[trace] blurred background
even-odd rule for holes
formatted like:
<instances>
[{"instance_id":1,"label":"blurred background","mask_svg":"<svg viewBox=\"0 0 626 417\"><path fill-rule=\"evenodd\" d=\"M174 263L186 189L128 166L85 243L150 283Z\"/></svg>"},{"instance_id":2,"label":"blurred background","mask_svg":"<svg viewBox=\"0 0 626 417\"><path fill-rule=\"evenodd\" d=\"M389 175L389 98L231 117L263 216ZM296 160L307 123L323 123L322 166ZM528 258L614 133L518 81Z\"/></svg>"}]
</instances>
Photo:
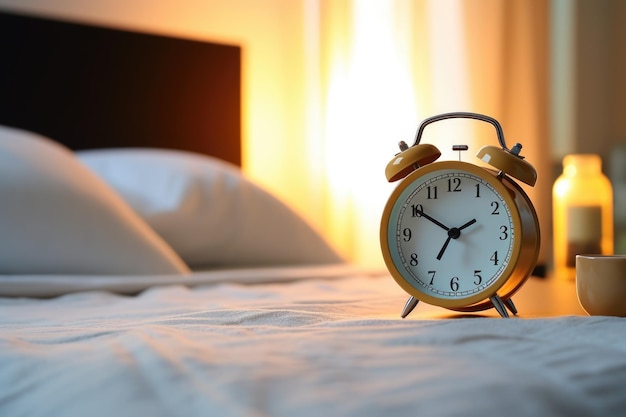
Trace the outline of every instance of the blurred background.
<instances>
[{"instance_id":1,"label":"blurred background","mask_svg":"<svg viewBox=\"0 0 626 417\"><path fill-rule=\"evenodd\" d=\"M542 228L541 264L549 265L552 254L551 188L561 171L561 159L569 153L597 153L602 157L603 169L613 183L616 205L615 216L616 238L625 228L626 189L626 47L626 1L616 0L185 0L0 0L1 9L120 28L242 46L243 169L249 176L289 204L319 230L347 258L365 266L384 266L379 248L378 229L383 206L395 185L386 183L383 169L396 152L399 139L411 144L420 121L435 114L453 111L471 111L495 117L502 124L509 148L517 141L524 146L522 153L540 174L536 187L524 187L537 208ZM470 120L454 120L428 126L422 141L439 146L445 160L459 158L451 149L452 144L470 145L462 159L479 164L474 155L484 144L497 144L493 126ZM615 251L625 250L618 244Z\"/></svg>"}]
</instances>

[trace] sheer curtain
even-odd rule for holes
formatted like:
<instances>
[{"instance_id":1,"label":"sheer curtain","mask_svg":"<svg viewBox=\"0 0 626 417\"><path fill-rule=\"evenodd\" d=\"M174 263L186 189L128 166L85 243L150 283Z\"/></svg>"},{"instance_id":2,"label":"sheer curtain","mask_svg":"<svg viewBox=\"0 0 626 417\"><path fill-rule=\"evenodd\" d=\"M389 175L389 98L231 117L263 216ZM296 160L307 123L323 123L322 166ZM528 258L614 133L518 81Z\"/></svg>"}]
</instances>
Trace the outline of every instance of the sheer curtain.
<instances>
[{"instance_id":1,"label":"sheer curtain","mask_svg":"<svg viewBox=\"0 0 626 417\"><path fill-rule=\"evenodd\" d=\"M312 189L316 190L313 214L337 248L349 259L365 266L383 266L378 241L380 215L394 184L388 184L384 177L385 166L398 150L397 141L404 140L411 143L420 120L435 114L452 111L469 111L488 114L500 120L509 143L521 142L524 146L523 154L539 171L539 182L535 189L527 189L539 211L544 229L549 226L549 180L549 156L545 151L547 147L547 0L391 0L387 1L347 0L305 0L305 18L307 69L308 168ZM466 143L471 147L464 160L475 162L473 155L483 144L495 144L495 134L489 126L475 126L479 122L452 121L445 126L428 128L423 139L440 147L443 159L459 158L451 150L451 144Z\"/></svg>"}]
</instances>

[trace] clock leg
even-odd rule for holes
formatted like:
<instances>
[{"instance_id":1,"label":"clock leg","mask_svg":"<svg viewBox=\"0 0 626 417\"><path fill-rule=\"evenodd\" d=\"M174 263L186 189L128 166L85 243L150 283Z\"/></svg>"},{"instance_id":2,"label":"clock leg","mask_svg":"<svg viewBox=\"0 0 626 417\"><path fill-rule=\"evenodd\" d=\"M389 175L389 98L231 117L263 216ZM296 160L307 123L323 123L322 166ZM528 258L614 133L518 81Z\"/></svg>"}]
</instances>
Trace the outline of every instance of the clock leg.
<instances>
[{"instance_id":1,"label":"clock leg","mask_svg":"<svg viewBox=\"0 0 626 417\"><path fill-rule=\"evenodd\" d=\"M518 311L514 303L513 302L512 298L507 298L509 299L505 299L504 302L506 306L511 312L513 315L517 315Z\"/></svg>"},{"instance_id":2,"label":"clock leg","mask_svg":"<svg viewBox=\"0 0 626 417\"><path fill-rule=\"evenodd\" d=\"M402 312L401 315L402 318L406 318L413 310L417 305L419 301L419 300L412 296L410 296L406 303Z\"/></svg>"},{"instance_id":3,"label":"clock leg","mask_svg":"<svg viewBox=\"0 0 626 417\"><path fill-rule=\"evenodd\" d=\"M495 294L489 298L493 305L496 310L497 310L501 317L506 318L510 317L509 316L503 301L502 300L497 294Z\"/></svg>"}]
</instances>

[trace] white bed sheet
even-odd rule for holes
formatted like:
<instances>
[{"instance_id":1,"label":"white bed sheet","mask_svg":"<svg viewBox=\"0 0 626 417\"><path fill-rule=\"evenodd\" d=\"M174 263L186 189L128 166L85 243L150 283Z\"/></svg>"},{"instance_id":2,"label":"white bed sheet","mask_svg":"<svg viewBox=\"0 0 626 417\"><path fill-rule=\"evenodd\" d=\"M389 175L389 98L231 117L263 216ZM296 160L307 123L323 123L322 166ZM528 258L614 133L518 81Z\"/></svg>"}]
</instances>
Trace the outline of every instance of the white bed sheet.
<instances>
[{"instance_id":1,"label":"white bed sheet","mask_svg":"<svg viewBox=\"0 0 626 417\"><path fill-rule=\"evenodd\" d=\"M332 273L300 281L258 284L220 283L191 287L172 285L152 287L135 296L93 291L69 294L50 299L0 298L0 416L384 416L626 416L626 322L622 318L577 316L543 317L500 319L491 312L467 316L421 305L407 320L397 317L406 296L388 276L373 277L359 272L344 274L331 280ZM536 281L527 286L545 285Z\"/></svg>"}]
</instances>

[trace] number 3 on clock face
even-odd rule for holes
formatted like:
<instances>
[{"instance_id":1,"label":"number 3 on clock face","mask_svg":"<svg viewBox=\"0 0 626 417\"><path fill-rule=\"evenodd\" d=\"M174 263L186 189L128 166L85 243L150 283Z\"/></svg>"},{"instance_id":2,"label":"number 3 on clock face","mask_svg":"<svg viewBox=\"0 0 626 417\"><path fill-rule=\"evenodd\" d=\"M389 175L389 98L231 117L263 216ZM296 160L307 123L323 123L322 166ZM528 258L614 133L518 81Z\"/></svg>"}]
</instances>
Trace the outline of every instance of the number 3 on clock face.
<instances>
[{"instance_id":1,"label":"number 3 on clock face","mask_svg":"<svg viewBox=\"0 0 626 417\"><path fill-rule=\"evenodd\" d=\"M385 209L381 229L381 239L384 258L394 278L402 288L410 294L429 303L453 309L470 306L494 295L510 277L520 254L521 219L512 193L494 173L476 165L454 161L445 161L424 166L410 174L392 194Z\"/></svg>"}]
</instances>

